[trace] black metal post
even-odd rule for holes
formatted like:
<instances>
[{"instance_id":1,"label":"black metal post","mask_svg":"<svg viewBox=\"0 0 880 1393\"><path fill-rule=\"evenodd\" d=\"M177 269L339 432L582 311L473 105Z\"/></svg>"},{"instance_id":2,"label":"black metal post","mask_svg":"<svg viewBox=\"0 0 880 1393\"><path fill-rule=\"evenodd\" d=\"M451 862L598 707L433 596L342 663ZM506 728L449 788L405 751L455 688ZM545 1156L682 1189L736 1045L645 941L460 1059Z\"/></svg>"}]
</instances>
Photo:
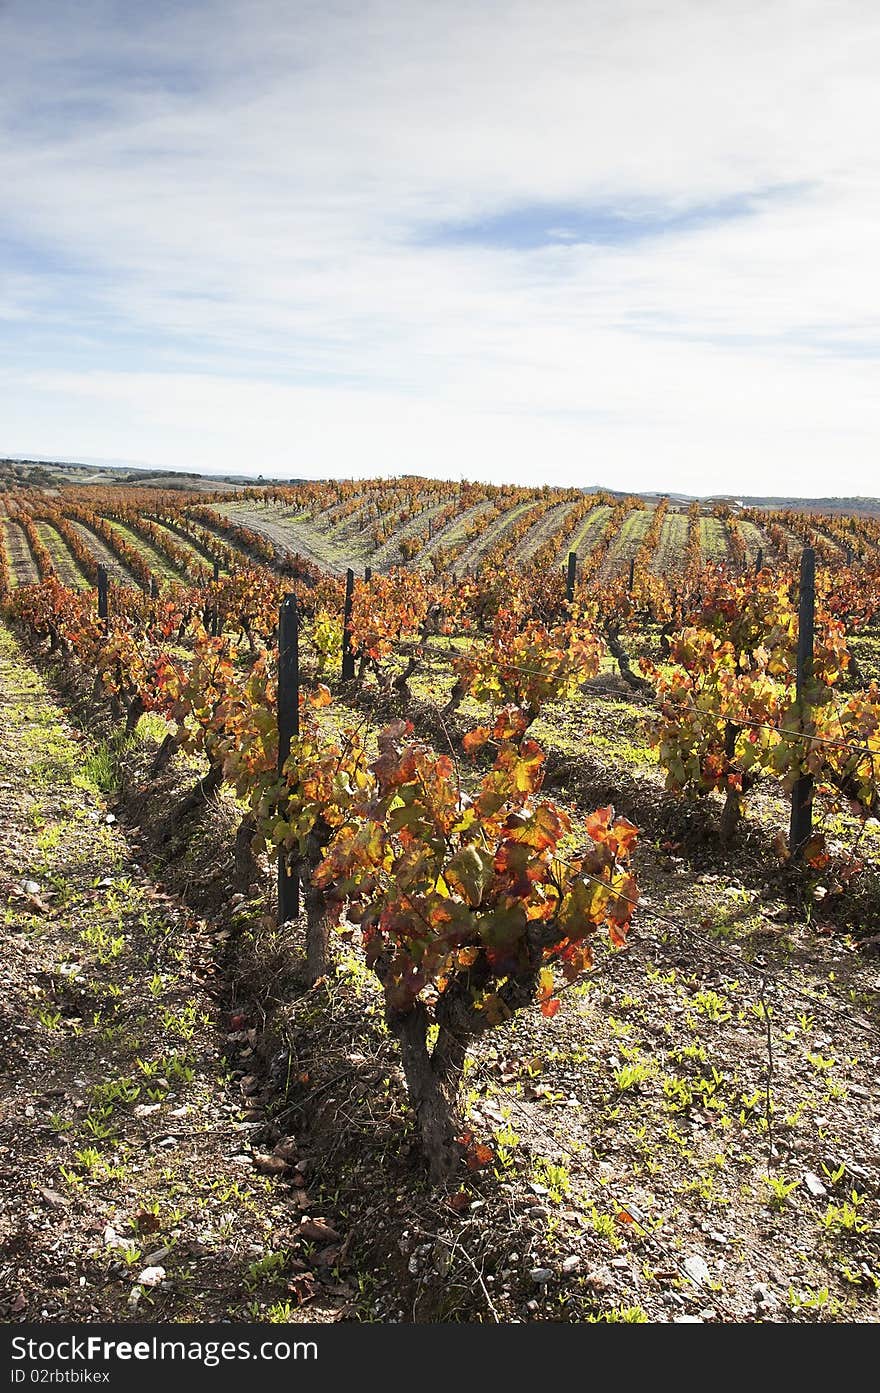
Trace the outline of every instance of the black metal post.
<instances>
[{"instance_id":1,"label":"black metal post","mask_svg":"<svg viewBox=\"0 0 880 1393\"><path fill-rule=\"evenodd\" d=\"M372 570L369 566L365 568L364 575L364 579L365 583L370 583L372 576Z\"/></svg>"},{"instance_id":2,"label":"black metal post","mask_svg":"<svg viewBox=\"0 0 880 1393\"><path fill-rule=\"evenodd\" d=\"M809 685L811 681L814 649L815 567L815 553L812 547L805 547L801 555L796 686L797 701L800 705L803 725L803 704L807 699ZM790 850L793 856L799 857L812 832L813 775L801 774L791 790Z\"/></svg>"},{"instance_id":3,"label":"black metal post","mask_svg":"<svg viewBox=\"0 0 880 1393\"><path fill-rule=\"evenodd\" d=\"M150 596L152 599L156 599L159 593L158 582L155 576L151 576L150 583Z\"/></svg>"},{"instance_id":4,"label":"black metal post","mask_svg":"<svg viewBox=\"0 0 880 1393\"><path fill-rule=\"evenodd\" d=\"M635 568L635 557L631 557L629 565L629 570L628 591L631 595L634 586Z\"/></svg>"},{"instance_id":5,"label":"black metal post","mask_svg":"<svg viewBox=\"0 0 880 1393\"><path fill-rule=\"evenodd\" d=\"M354 580L354 572L350 567L346 573L346 584L343 618L342 655L342 667L341 678L343 682L353 680L355 673L355 659L352 645L350 628L352 615Z\"/></svg>"},{"instance_id":6,"label":"black metal post","mask_svg":"<svg viewBox=\"0 0 880 1393\"><path fill-rule=\"evenodd\" d=\"M215 582L219 581L220 575L220 564L218 560L214 558L213 565L213 581Z\"/></svg>"},{"instance_id":7,"label":"black metal post","mask_svg":"<svg viewBox=\"0 0 880 1393\"><path fill-rule=\"evenodd\" d=\"M574 599L578 557L576 552L571 551L568 555L566 582L566 599L569 604L573 603Z\"/></svg>"},{"instance_id":8,"label":"black metal post","mask_svg":"<svg viewBox=\"0 0 880 1393\"><path fill-rule=\"evenodd\" d=\"M279 775L290 753L291 740L299 734L299 623L296 595L286 595L281 604L279 614L278 679L277 695L278 769ZM278 860L278 923L283 924L299 915L299 882L298 859L281 849Z\"/></svg>"},{"instance_id":9,"label":"black metal post","mask_svg":"<svg viewBox=\"0 0 880 1393\"><path fill-rule=\"evenodd\" d=\"M108 579L106 567L102 564L99 564L97 574L97 595L98 615L99 619L107 620L108 614Z\"/></svg>"}]
</instances>

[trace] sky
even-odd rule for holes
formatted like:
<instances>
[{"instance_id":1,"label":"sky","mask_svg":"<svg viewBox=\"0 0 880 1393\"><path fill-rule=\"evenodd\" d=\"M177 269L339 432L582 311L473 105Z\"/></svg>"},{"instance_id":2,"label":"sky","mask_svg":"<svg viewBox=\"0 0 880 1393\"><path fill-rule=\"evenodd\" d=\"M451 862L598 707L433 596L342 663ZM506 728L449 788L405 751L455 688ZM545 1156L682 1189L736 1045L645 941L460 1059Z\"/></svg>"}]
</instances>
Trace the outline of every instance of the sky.
<instances>
[{"instance_id":1,"label":"sky","mask_svg":"<svg viewBox=\"0 0 880 1393\"><path fill-rule=\"evenodd\" d=\"M880 416L880 5L864 0L310 0L0 0L0 456L137 462L156 467L308 478L399 474L708 494L880 495Z\"/></svg>"}]
</instances>

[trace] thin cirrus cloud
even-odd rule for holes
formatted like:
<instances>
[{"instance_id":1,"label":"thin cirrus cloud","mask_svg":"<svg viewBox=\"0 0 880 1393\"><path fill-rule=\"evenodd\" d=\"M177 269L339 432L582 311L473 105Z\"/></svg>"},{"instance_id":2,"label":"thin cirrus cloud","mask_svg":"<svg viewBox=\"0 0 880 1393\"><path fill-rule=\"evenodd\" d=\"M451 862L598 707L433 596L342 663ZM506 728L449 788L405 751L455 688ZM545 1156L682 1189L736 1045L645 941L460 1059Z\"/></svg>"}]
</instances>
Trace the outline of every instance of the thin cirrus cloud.
<instances>
[{"instance_id":1,"label":"thin cirrus cloud","mask_svg":"<svg viewBox=\"0 0 880 1393\"><path fill-rule=\"evenodd\" d=\"M460 0L301 0L187 0L136 7L114 0L9 0L0 10L5 79L0 95L0 168L9 197L0 234L0 454L120 458L176 467L298 476L405 471L694 492L875 493L880 305L874 268L880 180L876 141L880 11L860 0L821 5L562 0L467 4Z\"/></svg>"},{"instance_id":2,"label":"thin cirrus cloud","mask_svg":"<svg viewBox=\"0 0 880 1393\"><path fill-rule=\"evenodd\" d=\"M418 240L427 245L475 245L522 250L531 250L558 244L574 244L624 246L651 238L676 236L749 216L772 199L794 196L804 190L781 188L731 195L715 202L692 206L666 206L656 202L634 203L627 206L577 204L529 204L513 207L471 220L445 223L424 229Z\"/></svg>"}]
</instances>

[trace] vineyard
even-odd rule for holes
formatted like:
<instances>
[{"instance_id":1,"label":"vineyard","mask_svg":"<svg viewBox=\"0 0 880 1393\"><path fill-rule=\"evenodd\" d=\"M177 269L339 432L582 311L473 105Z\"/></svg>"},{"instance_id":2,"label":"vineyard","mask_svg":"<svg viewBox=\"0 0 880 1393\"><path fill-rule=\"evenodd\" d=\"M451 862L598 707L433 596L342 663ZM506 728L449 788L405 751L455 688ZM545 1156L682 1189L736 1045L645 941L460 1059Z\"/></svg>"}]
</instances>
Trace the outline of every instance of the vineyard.
<instances>
[{"instance_id":1,"label":"vineyard","mask_svg":"<svg viewBox=\"0 0 880 1393\"><path fill-rule=\"evenodd\" d=\"M88 1249L86 1293L103 1281L112 1317L407 1320L877 1320L880 1279L877 956L880 935L880 517L824 513L402 478L198 492L136 488L10 488L0 496L0 580L10 761L25 784L51 755L11 757L27 723L13 696L40 682L88 757L90 819L137 846L135 882L77 849L92 877L77 945L27 980L28 960L73 894L54 852L68 834L64 788L16 812L16 847L1 869L33 1070L86 1056L118 1063L75 1109L69 1088L43 1128L52 1172L36 1189L66 1216L89 1198L115 1239ZM151 1156L171 1159L197 1130L201 1074L217 1019L240 1178L197 1177L151 1210L130 1166L141 1127L158 1127ZM249 1261L219 1289L202 1275L232 1209L247 1231ZM128 1047L121 1001L155 999L150 1036ZM49 1314L81 1315L90 1298L65 1286ZM17 1007L0 1015L0 1037L19 1042Z\"/></svg>"}]
</instances>

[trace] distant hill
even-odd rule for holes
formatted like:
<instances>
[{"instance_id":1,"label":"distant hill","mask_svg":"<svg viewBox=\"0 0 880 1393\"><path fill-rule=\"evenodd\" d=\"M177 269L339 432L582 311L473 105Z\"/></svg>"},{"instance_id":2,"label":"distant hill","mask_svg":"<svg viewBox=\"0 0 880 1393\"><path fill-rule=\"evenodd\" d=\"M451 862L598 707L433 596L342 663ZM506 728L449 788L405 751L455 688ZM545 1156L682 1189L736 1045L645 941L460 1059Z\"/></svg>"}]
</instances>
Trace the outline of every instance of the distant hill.
<instances>
[{"instance_id":1,"label":"distant hill","mask_svg":"<svg viewBox=\"0 0 880 1393\"><path fill-rule=\"evenodd\" d=\"M0 458L0 489L18 484L49 488L65 485L106 485L114 483L166 489L182 489L197 492L208 492L223 488L241 489L275 482L292 485L308 482L304 478L255 477L233 474L211 474L179 470L163 470L131 465ZM708 506L718 502L773 510L786 509L821 512L859 513L880 515L880 497L830 497L812 498L752 496L731 493L701 496L657 490L640 492L637 496L652 504L667 496L672 504L685 506L696 499ZM623 498L629 491L609 488L601 483L584 487L583 493L603 492Z\"/></svg>"}]
</instances>

